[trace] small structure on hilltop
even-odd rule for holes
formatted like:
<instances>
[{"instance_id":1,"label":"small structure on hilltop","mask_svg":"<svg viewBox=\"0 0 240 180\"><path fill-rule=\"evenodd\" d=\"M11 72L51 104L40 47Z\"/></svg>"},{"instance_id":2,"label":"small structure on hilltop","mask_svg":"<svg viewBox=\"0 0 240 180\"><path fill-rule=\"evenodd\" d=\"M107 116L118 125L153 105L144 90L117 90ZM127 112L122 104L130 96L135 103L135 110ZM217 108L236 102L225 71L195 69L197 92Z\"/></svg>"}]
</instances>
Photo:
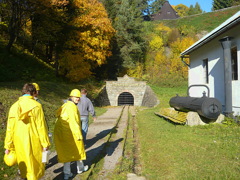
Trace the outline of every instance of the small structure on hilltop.
<instances>
[{"instance_id":1,"label":"small structure on hilltop","mask_svg":"<svg viewBox=\"0 0 240 180\"><path fill-rule=\"evenodd\" d=\"M95 100L95 105L100 106L109 106L107 105L113 106L130 105L137 106L141 106L152 107L158 104L159 104L159 100L157 98L155 94L152 90L146 83L145 81L137 81L133 78L128 76L129 75L125 75L125 76L116 78L119 80L115 81L106 81L106 86L104 86L98 96Z\"/></svg>"},{"instance_id":2,"label":"small structure on hilltop","mask_svg":"<svg viewBox=\"0 0 240 180\"><path fill-rule=\"evenodd\" d=\"M168 1L165 1L162 7L158 13L152 15L151 18L153 20L163 20L176 19L180 17L177 13L169 3Z\"/></svg>"}]
</instances>

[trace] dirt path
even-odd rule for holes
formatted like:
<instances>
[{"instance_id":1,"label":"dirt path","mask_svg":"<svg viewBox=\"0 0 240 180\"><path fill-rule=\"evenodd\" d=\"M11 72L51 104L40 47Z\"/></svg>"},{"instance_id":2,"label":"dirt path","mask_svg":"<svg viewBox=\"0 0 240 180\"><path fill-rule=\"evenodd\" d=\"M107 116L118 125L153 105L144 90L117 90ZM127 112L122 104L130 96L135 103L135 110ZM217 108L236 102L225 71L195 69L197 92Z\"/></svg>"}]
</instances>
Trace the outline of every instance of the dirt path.
<instances>
[{"instance_id":1,"label":"dirt path","mask_svg":"<svg viewBox=\"0 0 240 180\"><path fill-rule=\"evenodd\" d=\"M123 145L122 142L124 138L123 132L127 125L128 108L120 107L115 107L113 108L109 108L107 112L97 118L96 122L94 122L90 125L89 130L87 137L86 147L87 159L84 163L89 166L90 170L82 174L89 173L93 169L99 158L99 156L105 159L104 162L104 167L101 172L101 176L99 176L99 179L103 179L107 175L109 171L113 170L119 158L122 154ZM47 165L44 177L40 180L58 180L63 179L63 163L57 163L57 159L56 152L52 152L50 156L50 160L48 165ZM117 132L113 139L111 141L106 151L102 151L109 140L111 136L110 136L119 121ZM82 175L76 173L76 164L72 162L71 168L72 166L72 172L74 175L72 179L79 179Z\"/></svg>"}]
</instances>

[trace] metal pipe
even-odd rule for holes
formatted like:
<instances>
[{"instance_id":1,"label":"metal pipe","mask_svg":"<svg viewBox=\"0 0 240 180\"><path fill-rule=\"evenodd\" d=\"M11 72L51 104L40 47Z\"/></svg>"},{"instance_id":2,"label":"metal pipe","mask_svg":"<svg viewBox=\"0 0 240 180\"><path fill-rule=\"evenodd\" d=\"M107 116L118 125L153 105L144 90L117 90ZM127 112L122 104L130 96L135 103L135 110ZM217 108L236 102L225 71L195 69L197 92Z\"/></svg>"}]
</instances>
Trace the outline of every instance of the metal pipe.
<instances>
[{"instance_id":1,"label":"metal pipe","mask_svg":"<svg viewBox=\"0 0 240 180\"><path fill-rule=\"evenodd\" d=\"M181 60L186 66L190 67L191 66L182 59L186 58L189 58L189 56L184 55L186 56L181 56Z\"/></svg>"},{"instance_id":2,"label":"metal pipe","mask_svg":"<svg viewBox=\"0 0 240 180\"><path fill-rule=\"evenodd\" d=\"M231 39L234 39L231 37L225 37L219 40L221 43L223 49L224 61L224 82L225 88L224 86L225 92L225 112L226 116L230 116L233 114L232 107L232 72L231 55Z\"/></svg>"},{"instance_id":3,"label":"metal pipe","mask_svg":"<svg viewBox=\"0 0 240 180\"><path fill-rule=\"evenodd\" d=\"M200 86L201 88L201 86L206 88L208 91L208 96L206 97L210 97L210 90L208 86L203 84L192 84L194 85L190 85L188 88L188 94L186 95L190 96L190 88Z\"/></svg>"}]
</instances>

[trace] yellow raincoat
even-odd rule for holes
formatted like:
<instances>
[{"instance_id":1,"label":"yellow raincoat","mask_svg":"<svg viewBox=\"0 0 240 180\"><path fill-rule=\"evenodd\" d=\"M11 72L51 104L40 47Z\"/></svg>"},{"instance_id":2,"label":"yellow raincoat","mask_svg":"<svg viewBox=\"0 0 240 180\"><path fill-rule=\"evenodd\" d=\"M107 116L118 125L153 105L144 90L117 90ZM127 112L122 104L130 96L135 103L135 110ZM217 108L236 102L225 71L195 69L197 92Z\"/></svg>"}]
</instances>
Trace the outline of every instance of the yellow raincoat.
<instances>
[{"instance_id":1,"label":"yellow raincoat","mask_svg":"<svg viewBox=\"0 0 240 180\"><path fill-rule=\"evenodd\" d=\"M71 101L68 101L65 103L58 109L57 114L57 119L54 130L54 140L58 157L58 162L64 163L66 162L70 162L80 160L84 160L86 159L86 155L84 147L83 139L81 130L80 115L76 105Z\"/></svg>"},{"instance_id":2,"label":"yellow raincoat","mask_svg":"<svg viewBox=\"0 0 240 180\"><path fill-rule=\"evenodd\" d=\"M33 96L21 96L19 100L12 105L9 111L8 121L7 126L4 148L10 150L15 150L16 152L18 165L21 173L21 177L30 180L36 180L43 176L45 170L45 166L42 162L42 152L44 147L49 147L50 145L46 124L41 104L34 100Z\"/></svg>"}]
</instances>

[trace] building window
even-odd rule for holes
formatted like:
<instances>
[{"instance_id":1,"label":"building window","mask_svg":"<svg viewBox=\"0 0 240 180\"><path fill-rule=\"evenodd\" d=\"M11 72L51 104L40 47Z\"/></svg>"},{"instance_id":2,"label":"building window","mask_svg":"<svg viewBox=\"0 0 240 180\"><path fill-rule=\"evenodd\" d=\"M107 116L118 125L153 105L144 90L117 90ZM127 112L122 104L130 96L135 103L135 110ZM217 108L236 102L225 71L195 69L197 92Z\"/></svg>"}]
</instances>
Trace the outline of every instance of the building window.
<instances>
[{"instance_id":1,"label":"building window","mask_svg":"<svg viewBox=\"0 0 240 180\"><path fill-rule=\"evenodd\" d=\"M208 84L209 83L208 72L208 59L204 59L203 62L203 77L204 83Z\"/></svg>"},{"instance_id":2,"label":"building window","mask_svg":"<svg viewBox=\"0 0 240 180\"><path fill-rule=\"evenodd\" d=\"M232 80L238 80L238 64L237 51L237 47L233 47L232 49L231 47L231 56L232 70Z\"/></svg>"}]
</instances>

